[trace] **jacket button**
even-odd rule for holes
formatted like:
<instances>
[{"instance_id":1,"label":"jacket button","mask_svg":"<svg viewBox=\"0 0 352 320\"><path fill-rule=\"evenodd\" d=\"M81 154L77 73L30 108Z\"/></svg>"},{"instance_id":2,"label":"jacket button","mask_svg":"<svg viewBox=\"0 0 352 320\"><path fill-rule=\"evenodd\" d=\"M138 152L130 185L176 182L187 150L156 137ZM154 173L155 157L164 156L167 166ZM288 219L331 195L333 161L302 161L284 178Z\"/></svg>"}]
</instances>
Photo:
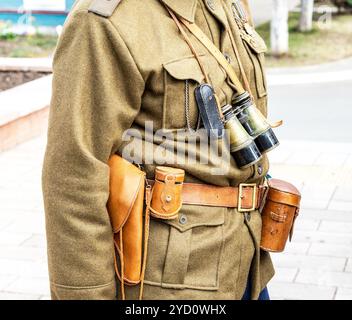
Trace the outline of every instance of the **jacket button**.
<instances>
[{"instance_id":1,"label":"jacket button","mask_svg":"<svg viewBox=\"0 0 352 320\"><path fill-rule=\"evenodd\" d=\"M181 225L185 225L187 222L187 216L185 215L181 215L179 218L179 222Z\"/></svg>"},{"instance_id":2,"label":"jacket button","mask_svg":"<svg viewBox=\"0 0 352 320\"><path fill-rule=\"evenodd\" d=\"M231 56L230 58L229 54L225 53L223 54L226 59L228 62L229 63L231 63Z\"/></svg>"},{"instance_id":3,"label":"jacket button","mask_svg":"<svg viewBox=\"0 0 352 320\"><path fill-rule=\"evenodd\" d=\"M257 171L260 176L263 172L263 168L262 165L258 165Z\"/></svg>"}]
</instances>

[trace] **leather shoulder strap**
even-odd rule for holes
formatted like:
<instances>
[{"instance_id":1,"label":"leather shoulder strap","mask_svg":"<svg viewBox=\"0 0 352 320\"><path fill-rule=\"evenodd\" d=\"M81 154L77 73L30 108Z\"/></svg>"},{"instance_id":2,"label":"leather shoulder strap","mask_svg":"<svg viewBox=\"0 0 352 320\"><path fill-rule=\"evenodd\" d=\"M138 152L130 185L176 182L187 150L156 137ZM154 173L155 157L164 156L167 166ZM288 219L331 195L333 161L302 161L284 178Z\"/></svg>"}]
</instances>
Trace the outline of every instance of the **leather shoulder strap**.
<instances>
[{"instance_id":1,"label":"leather shoulder strap","mask_svg":"<svg viewBox=\"0 0 352 320\"><path fill-rule=\"evenodd\" d=\"M108 17L112 16L112 15L117 7L121 2L123 0L93 0L88 10L90 12L92 12L104 17L108 18Z\"/></svg>"},{"instance_id":2,"label":"leather shoulder strap","mask_svg":"<svg viewBox=\"0 0 352 320\"><path fill-rule=\"evenodd\" d=\"M245 91L238 77L237 76L235 71L231 65L220 51L214 44L203 32L195 23L191 23L184 19L180 18L182 22L187 28L206 48L214 57L223 68L231 80L234 86L236 87L238 94L242 94Z\"/></svg>"}]
</instances>

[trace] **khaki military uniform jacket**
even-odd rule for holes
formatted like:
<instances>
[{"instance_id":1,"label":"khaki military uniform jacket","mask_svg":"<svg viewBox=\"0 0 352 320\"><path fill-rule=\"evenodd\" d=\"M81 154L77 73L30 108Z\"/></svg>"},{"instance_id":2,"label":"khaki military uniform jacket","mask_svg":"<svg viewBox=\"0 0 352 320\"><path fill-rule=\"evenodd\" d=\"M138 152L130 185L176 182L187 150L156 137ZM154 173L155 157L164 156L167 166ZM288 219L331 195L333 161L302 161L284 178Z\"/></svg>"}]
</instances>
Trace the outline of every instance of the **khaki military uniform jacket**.
<instances>
[{"instance_id":1,"label":"khaki military uniform jacket","mask_svg":"<svg viewBox=\"0 0 352 320\"><path fill-rule=\"evenodd\" d=\"M124 140L124 132L131 128L141 133L143 149L139 155L142 163L147 163L151 155L155 156L152 162L144 166L148 176L152 179L155 166L162 157L155 152L161 141L150 141L145 137L144 125L151 122L153 132L159 131L174 135L197 125L198 112L193 91L204 79L196 60L165 8L159 0L123 0L112 10L111 1L101 0L100 10L90 10L92 0L79 0L69 15L55 53L54 62L53 94L51 104L47 146L43 171L43 190L46 216L49 268L52 297L56 299L116 299L118 282L115 278L113 237L106 205L109 194L109 175L108 158L114 153L122 154L131 141ZM236 209L183 205L180 214L184 218L167 221L152 219L151 225L144 295L144 299L241 299L249 276L252 280L252 298L256 299L274 273L269 255L259 250L261 223L260 215L256 210L250 215L239 214ZM253 36L240 36L240 28L234 18L230 0L161 0L180 17L197 24L227 58L241 79L239 65L229 38L225 31L228 27L233 35L258 108L266 115L267 93L263 67L263 45ZM243 182L260 182L268 170L267 158L246 169L239 169L230 156L227 165L210 154L207 163L181 163L176 152L167 150L167 158L175 158L175 165L186 170L186 181L234 187ZM206 48L190 35L193 44L199 54L222 106L230 102L236 91L226 74ZM127 299L137 299L138 287L127 288ZM205 155L200 147L195 146L193 152L199 156ZM186 116L184 101L188 101L189 121ZM220 175L211 170L224 166Z\"/></svg>"}]
</instances>

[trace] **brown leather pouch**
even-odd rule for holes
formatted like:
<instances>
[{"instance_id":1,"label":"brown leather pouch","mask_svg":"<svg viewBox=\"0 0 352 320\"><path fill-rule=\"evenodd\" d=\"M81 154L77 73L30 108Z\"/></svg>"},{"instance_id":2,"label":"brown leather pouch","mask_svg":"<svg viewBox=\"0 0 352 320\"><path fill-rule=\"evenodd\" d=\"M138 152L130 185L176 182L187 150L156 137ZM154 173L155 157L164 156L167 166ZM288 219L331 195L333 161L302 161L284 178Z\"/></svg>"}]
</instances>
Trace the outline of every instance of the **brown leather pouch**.
<instances>
[{"instance_id":1,"label":"brown leather pouch","mask_svg":"<svg viewBox=\"0 0 352 320\"><path fill-rule=\"evenodd\" d=\"M113 155L109 160L110 174L110 193L107 206L114 234L114 240L116 248L120 258L120 268L121 272L119 272L115 260L115 267L117 274L122 282L132 286L138 284L141 280L143 253L143 216L145 183L145 173L134 165L117 155Z\"/></svg>"},{"instance_id":2,"label":"brown leather pouch","mask_svg":"<svg viewBox=\"0 0 352 320\"><path fill-rule=\"evenodd\" d=\"M152 193L150 209L150 214L155 217L161 219L173 219L177 217L178 213L181 208L182 204L182 191L184 178L185 174L184 170L175 168L158 166L155 171L155 180Z\"/></svg>"},{"instance_id":3,"label":"brown leather pouch","mask_svg":"<svg viewBox=\"0 0 352 320\"><path fill-rule=\"evenodd\" d=\"M301 197L301 195L297 188L288 182L276 179L270 179L268 182L268 191L265 204L262 211L262 224L261 249L271 252L282 252L284 249L288 238L291 240L293 233L293 229L295 220L298 215Z\"/></svg>"}]
</instances>

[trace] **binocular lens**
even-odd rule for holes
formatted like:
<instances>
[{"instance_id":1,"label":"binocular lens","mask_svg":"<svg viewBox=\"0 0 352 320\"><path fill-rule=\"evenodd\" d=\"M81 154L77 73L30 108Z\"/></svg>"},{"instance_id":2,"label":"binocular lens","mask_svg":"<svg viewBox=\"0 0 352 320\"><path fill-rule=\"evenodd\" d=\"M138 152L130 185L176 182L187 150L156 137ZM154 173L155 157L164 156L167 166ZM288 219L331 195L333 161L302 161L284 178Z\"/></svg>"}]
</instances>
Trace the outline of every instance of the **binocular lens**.
<instances>
[{"instance_id":1,"label":"binocular lens","mask_svg":"<svg viewBox=\"0 0 352 320\"><path fill-rule=\"evenodd\" d=\"M245 92L234 99L233 104L233 110L242 125L248 133L255 141L260 152L263 153L267 152L273 149L279 145L279 142L270 125L262 114L255 106L248 92Z\"/></svg>"},{"instance_id":2,"label":"binocular lens","mask_svg":"<svg viewBox=\"0 0 352 320\"><path fill-rule=\"evenodd\" d=\"M262 156L258 148L254 142L252 142L247 146L239 150L231 152L231 154L239 168L245 168L250 166L254 164L259 161L262 157Z\"/></svg>"},{"instance_id":3,"label":"binocular lens","mask_svg":"<svg viewBox=\"0 0 352 320\"><path fill-rule=\"evenodd\" d=\"M262 156L258 148L254 142L252 137L247 133L234 113L231 105L227 105L222 108L222 110L225 120L225 127L228 131L230 143L230 152L239 168L244 168L249 166L255 163L260 160Z\"/></svg>"},{"instance_id":4,"label":"binocular lens","mask_svg":"<svg viewBox=\"0 0 352 320\"><path fill-rule=\"evenodd\" d=\"M255 139L255 142L258 148L262 153L271 151L279 145L279 142L277 138L272 129L273 128L269 128L269 129L260 135Z\"/></svg>"}]
</instances>

